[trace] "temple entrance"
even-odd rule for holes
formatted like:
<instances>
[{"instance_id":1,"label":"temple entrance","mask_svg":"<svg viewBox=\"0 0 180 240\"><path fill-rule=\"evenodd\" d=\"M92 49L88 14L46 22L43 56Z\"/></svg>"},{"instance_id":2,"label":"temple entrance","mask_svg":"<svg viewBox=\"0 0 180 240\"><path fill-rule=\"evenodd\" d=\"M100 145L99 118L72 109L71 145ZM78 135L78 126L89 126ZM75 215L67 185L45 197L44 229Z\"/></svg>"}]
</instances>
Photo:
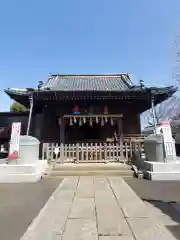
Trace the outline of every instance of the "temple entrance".
<instances>
[{"instance_id":1,"label":"temple entrance","mask_svg":"<svg viewBox=\"0 0 180 240\"><path fill-rule=\"evenodd\" d=\"M97 123L93 123L91 127L89 124L90 123L86 123L82 125L80 129L81 132L82 130L83 137L85 141L86 142L91 141L100 140L101 136L101 125Z\"/></svg>"},{"instance_id":2,"label":"temple entrance","mask_svg":"<svg viewBox=\"0 0 180 240\"><path fill-rule=\"evenodd\" d=\"M72 117L72 118L67 120L65 125L65 129L64 133L65 133L64 143L94 143L117 142L118 128L118 118L116 119L109 118L109 120L106 116L104 117L90 117L88 116L85 120L81 120L85 118L76 117L76 118Z\"/></svg>"},{"instance_id":3,"label":"temple entrance","mask_svg":"<svg viewBox=\"0 0 180 240\"><path fill-rule=\"evenodd\" d=\"M102 133L102 129L101 125L97 123L93 123L91 127L89 124L90 123L85 123L81 126L77 125L79 124L74 124L73 126L67 125L65 131L65 143L70 143L85 142L83 143L90 142L99 142L102 140L101 137Z\"/></svg>"}]
</instances>

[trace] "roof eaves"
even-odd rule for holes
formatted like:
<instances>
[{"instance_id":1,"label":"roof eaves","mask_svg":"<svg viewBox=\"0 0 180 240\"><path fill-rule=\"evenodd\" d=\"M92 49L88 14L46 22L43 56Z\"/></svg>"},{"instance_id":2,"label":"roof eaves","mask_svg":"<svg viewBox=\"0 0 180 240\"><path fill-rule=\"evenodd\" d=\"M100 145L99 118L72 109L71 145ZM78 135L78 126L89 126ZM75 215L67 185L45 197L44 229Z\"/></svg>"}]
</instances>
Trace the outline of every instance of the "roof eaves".
<instances>
[{"instance_id":1,"label":"roof eaves","mask_svg":"<svg viewBox=\"0 0 180 240\"><path fill-rule=\"evenodd\" d=\"M172 95L176 92L177 92L178 88L172 85L173 86L163 87L152 87L150 88L151 92L155 95L166 94L171 96Z\"/></svg>"},{"instance_id":2,"label":"roof eaves","mask_svg":"<svg viewBox=\"0 0 180 240\"><path fill-rule=\"evenodd\" d=\"M36 90L32 88L26 89L21 89L7 88L9 89L4 89L4 92L9 95L11 94L14 95L20 95L27 96L32 95L30 94Z\"/></svg>"}]
</instances>

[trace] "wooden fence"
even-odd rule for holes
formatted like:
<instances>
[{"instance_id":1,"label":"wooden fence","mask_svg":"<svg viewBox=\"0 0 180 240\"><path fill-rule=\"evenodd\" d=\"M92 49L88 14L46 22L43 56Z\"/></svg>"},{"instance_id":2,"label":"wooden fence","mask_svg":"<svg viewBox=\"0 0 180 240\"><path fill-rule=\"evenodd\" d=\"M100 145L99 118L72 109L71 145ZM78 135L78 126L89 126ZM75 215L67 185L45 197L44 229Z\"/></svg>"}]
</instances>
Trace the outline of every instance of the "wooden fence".
<instances>
[{"instance_id":1,"label":"wooden fence","mask_svg":"<svg viewBox=\"0 0 180 240\"><path fill-rule=\"evenodd\" d=\"M42 158L49 161L53 161L61 163L66 163L70 162L77 163L86 163L95 162L99 163L104 162L127 162L131 160L135 152L140 151L141 153L144 152L144 148L143 139L135 139L125 138L122 146L118 143L93 143L61 144L61 145L50 143L44 143L42 151Z\"/></svg>"}]
</instances>

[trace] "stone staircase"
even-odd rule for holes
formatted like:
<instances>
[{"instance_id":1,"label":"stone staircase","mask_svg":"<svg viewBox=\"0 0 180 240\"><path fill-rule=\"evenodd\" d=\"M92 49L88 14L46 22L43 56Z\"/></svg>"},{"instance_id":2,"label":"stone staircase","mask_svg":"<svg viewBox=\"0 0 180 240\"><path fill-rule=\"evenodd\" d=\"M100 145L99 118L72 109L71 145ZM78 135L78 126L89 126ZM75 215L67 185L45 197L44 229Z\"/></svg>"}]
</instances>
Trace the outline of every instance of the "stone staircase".
<instances>
[{"instance_id":1,"label":"stone staircase","mask_svg":"<svg viewBox=\"0 0 180 240\"><path fill-rule=\"evenodd\" d=\"M131 166L125 165L127 164L115 163L109 163L105 164L93 163L85 163L83 164L56 164L54 165L49 173L49 176L52 177L72 176L113 176L132 177L133 175L133 171L131 170Z\"/></svg>"}]
</instances>

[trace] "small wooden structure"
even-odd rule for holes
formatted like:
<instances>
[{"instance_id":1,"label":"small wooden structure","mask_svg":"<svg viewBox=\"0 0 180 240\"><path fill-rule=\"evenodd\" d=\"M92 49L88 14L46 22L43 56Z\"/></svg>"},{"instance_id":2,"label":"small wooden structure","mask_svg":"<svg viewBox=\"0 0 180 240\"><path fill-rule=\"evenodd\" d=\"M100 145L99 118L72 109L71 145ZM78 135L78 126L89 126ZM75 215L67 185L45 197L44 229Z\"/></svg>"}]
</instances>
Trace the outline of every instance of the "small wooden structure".
<instances>
[{"instance_id":1,"label":"small wooden structure","mask_svg":"<svg viewBox=\"0 0 180 240\"><path fill-rule=\"evenodd\" d=\"M55 159L63 163L68 161L79 162L90 162L127 161L137 149L143 149L143 139L140 134L141 133L140 122L140 114L151 107L151 100L153 99L155 105L166 99L174 93L176 89L172 87L162 88L147 88L142 85L138 86L134 86L128 74L100 75L61 75L58 74L50 76L45 84L40 83L37 89L28 88L26 89L6 89L5 92L12 98L29 108L30 110L27 132L38 138L41 143L42 157L52 160Z\"/></svg>"}]
</instances>

